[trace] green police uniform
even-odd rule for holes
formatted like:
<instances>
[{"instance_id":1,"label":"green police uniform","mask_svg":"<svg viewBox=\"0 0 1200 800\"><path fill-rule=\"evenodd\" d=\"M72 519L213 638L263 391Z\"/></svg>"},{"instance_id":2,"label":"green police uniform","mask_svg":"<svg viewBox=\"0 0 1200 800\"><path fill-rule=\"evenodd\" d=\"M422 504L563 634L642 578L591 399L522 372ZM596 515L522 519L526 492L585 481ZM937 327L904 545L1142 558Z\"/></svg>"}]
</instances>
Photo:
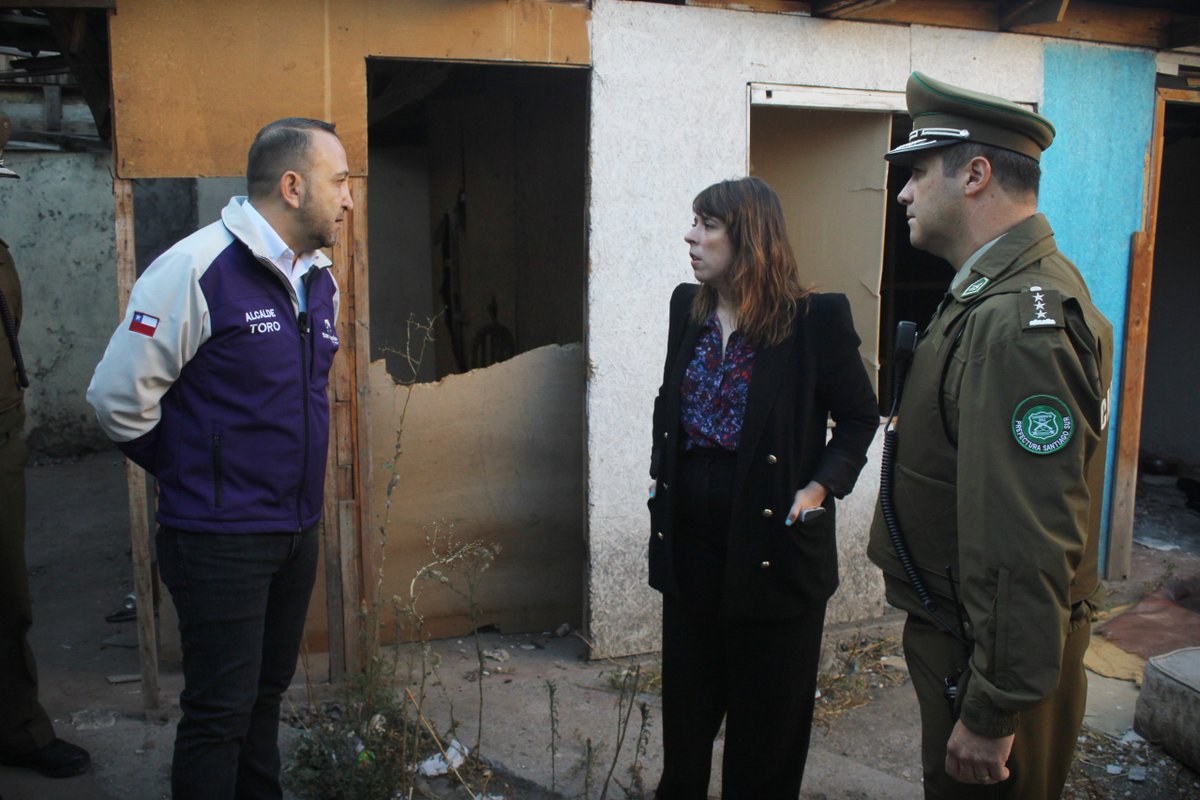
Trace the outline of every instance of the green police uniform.
<instances>
[{"instance_id":1,"label":"green police uniform","mask_svg":"<svg viewBox=\"0 0 1200 800\"><path fill-rule=\"evenodd\" d=\"M27 452L22 436L24 422L23 389L19 383L17 366L7 333L0 327L0 712L0 753L25 753L46 746L55 739L49 718L39 703L35 662L27 641L27 631L32 623L25 555L25 485L24 474ZM0 240L0 290L10 313L13 329L19 328L22 310L20 286L14 262L6 245Z\"/></svg>"},{"instance_id":2,"label":"green police uniform","mask_svg":"<svg viewBox=\"0 0 1200 800\"><path fill-rule=\"evenodd\" d=\"M921 713L926 797L1034 799L1061 795L1087 697L1082 661L1089 630L1087 601L1098 588L1097 561L1105 467L1113 345L1111 324L1095 309L1082 276L1058 250L1047 219L1036 213L993 242L949 294L918 341L899 410L891 502L914 566L936 604L932 613L918 596L894 548L880 505L872 526L868 555L883 570L888 601L909 614L904 643ZM971 731L990 738L1015 734L1008 781L988 786L957 783L944 772L945 752L957 713ZM945 698L945 681L961 671L957 710ZM945 627L965 633L966 648Z\"/></svg>"}]
</instances>

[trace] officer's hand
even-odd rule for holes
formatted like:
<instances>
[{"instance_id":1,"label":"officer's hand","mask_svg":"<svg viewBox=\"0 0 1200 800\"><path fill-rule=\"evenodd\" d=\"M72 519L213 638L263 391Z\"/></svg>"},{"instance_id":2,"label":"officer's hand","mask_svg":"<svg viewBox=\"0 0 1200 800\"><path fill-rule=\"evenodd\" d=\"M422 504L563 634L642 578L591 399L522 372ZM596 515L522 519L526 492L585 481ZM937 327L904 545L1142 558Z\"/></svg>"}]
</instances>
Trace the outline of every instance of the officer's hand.
<instances>
[{"instance_id":1,"label":"officer's hand","mask_svg":"<svg viewBox=\"0 0 1200 800\"><path fill-rule=\"evenodd\" d=\"M956 723L948 742L945 769L949 776L960 782L974 784L994 784L1008 779L1010 772L1006 765L1011 752L1014 736L995 738L981 736L973 732L960 721Z\"/></svg>"},{"instance_id":2,"label":"officer's hand","mask_svg":"<svg viewBox=\"0 0 1200 800\"><path fill-rule=\"evenodd\" d=\"M794 501L786 519L786 525L793 525L802 510L821 506L826 497L827 491L825 487L813 480L796 492Z\"/></svg>"}]
</instances>

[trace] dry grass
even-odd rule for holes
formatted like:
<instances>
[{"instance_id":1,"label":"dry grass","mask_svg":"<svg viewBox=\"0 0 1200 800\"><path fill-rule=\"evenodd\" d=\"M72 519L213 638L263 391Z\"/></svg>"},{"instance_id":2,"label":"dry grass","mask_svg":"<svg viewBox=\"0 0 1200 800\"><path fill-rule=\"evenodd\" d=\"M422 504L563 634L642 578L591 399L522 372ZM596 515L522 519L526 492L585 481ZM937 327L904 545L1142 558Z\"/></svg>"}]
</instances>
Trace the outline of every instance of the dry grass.
<instances>
[{"instance_id":1,"label":"dry grass","mask_svg":"<svg viewBox=\"0 0 1200 800\"><path fill-rule=\"evenodd\" d=\"M885 656L899 657L901 653L901 642L893 637L872 637L858 635L836 643L832 669L819 673L817 684L820 694L814 711L814 725L828 730L831 724L848 711L867 705L871 700L874 689L903 683L908 679L906 671L887 666L882 660Z\"/></svg>"}]
</instances>

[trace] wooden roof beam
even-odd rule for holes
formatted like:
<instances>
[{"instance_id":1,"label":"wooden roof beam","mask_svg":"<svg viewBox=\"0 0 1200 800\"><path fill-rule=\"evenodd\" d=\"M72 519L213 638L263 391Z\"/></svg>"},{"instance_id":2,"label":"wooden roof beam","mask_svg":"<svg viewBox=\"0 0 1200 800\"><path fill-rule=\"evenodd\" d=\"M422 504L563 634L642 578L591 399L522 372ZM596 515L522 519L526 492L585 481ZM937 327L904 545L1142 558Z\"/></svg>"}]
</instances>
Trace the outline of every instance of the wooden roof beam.
<instances>
[{"instance_id":1,"label":"wooden roof beam","mask_svg":"<svg viewBox=\"0 0 1200 800\"><path fill-rule=\"evenodd\" d=\"M1193 18L1169 23L1166 29L1166 49L1176 49L1200 44L1200 18Z\"/></svg>"},{"instance_id":2,"label":"wooden roof beam","mask_svg":"<svg viewBox=\"0 0 1200 800\"><path fill-rule=\"evenodd\" d=\"M1070 0L1002 0L998 6L1000 29L1006 31L1017 26L1037 24L1062 23Z\"/></svg>"},{"instance_id":3,"label":"wooden roof beam","mask_svg":"<svg viewBox=\"0 0 1200 800\"><path fill-rule=\"evenodd\" d=\"M860 13L894 4L895 0L814 0L811 5L811 12L813 16L835 18L851 18Z\"/></svg>"}]
</instances>

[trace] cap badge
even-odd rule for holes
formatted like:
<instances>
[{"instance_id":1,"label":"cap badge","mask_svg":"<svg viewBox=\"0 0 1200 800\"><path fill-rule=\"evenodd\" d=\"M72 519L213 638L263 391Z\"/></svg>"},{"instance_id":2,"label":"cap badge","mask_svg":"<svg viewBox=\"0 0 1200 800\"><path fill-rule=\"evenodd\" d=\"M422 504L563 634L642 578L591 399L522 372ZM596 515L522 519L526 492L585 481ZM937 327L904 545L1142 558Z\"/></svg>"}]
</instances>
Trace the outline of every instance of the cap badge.
<instances>
[{"instance_id":1,"label":"cap badge","mask_svg":"<svg viewBox=\"0 0 1200 800\"><path fill-rule=\"evenodd\" d=\"M943 127L928 127L926 128L914 128L909 134L908 139L910 142L922 138L967 140L971 137L968 129L962 129Z\"/></svg>"}]
</instances>

